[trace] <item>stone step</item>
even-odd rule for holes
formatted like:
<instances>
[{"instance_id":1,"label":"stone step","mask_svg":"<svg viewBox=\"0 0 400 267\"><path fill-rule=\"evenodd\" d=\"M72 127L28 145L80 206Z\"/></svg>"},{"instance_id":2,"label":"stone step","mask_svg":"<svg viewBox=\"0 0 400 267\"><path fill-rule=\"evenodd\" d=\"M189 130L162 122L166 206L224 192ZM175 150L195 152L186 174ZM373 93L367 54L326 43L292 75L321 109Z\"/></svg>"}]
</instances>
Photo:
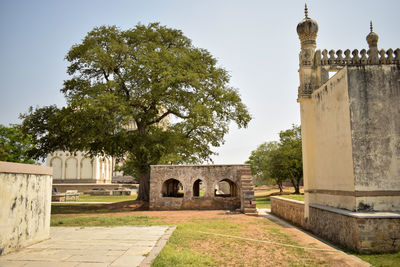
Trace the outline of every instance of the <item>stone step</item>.
<instances>
[{"instance_id":1,"label":"stone step","mask_svg":"<svg viewBox=\"0 0 400 267\"><path fill-rule=\"evenodd\" d=\"M257 213L257 209L255 208L244 208L244 212L245 214L250 213Z\"/></svg>"}]
</instances>

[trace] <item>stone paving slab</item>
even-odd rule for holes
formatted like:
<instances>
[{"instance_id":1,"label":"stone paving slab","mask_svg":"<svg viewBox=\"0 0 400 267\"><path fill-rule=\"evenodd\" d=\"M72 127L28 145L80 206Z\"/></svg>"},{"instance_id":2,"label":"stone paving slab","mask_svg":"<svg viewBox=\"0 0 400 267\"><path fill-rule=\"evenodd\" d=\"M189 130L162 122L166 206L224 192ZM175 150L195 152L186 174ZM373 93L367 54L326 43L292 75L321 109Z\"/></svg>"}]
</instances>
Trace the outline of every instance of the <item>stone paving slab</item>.
<instances>
[{"instance_id":1,"label":"stone paving slab","mask_svg":"<svg viewBox=\"0 0 400 267\"><path fill-rule=\"evenodd\" d=\"M46 267L53 266L62 267L66 266L71 267L96 267L111 266L116 267L135 266L139 266L156 245L158 241L169 237L172 229L168 226L124 226L120 227L51 227L51 238L36 244L27 247L19 251L2 256L0 256L0 267L36 267Z\"/></svg>"}]
</instances>

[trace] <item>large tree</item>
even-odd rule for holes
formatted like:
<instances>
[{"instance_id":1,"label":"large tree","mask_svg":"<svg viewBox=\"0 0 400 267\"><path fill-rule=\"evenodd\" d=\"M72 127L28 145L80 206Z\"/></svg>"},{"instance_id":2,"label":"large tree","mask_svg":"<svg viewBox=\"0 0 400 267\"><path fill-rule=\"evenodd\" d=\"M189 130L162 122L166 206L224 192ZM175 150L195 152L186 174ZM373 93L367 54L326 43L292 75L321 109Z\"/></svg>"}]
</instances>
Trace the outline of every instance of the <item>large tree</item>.
<instances>
[{"instance_id":1,"label":"large tree","mask_svg":"<svg viewBox=\"0 0 400 267\"><path fill-rule=\"evenodd\" d=\"M36 157L44 157L53 150L86 151L91 155L104 154L119 157L127 156L139 179L140 183L138 200L149 201L149 179L150 165L163 163L202 162L210 159L212 153L211 146L218 146L222 144L230 122L235 121L239 127L246 127L251 118L237 91L229 85L229 74L222 68L217 66L217 61L207 50L194 47L189 39L179 30L167 28L156 23L152 23L146 26L139 24L132 29L123 31L114 26L104 26L95 28L83 39L82 43L73 46L65 57L69 61L68 74L72 77L65 81L62 89L67 101L67 106L62 108L54 106L32 109L22 116L25 134L33 136L35 147L30 153ZM166 123L165 119L170 119L170 123Z\"/></svg>"},{"instance_id":2,"label":"large tree","mask_svg":"<svg viewBox=\"0 0 400 267\"><path fill-rule=\"evenodd\" d=\"M28 163L32 164L36 162L28 156L27 151L33 146L29 137L23 135L20 125L15 124L9 125L9 127L0 124L0 161L18 162L23 163Z\"/></svg>"}]
</instances>

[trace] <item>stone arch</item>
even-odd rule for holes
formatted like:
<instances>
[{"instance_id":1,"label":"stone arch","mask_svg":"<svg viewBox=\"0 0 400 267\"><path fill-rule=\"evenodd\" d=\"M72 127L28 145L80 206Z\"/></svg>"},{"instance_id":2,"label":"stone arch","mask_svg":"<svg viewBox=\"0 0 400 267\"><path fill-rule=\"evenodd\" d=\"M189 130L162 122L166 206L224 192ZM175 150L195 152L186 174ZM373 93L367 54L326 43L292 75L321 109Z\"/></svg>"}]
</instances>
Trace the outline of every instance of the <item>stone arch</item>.
<instances>
[{"instance_id":1,"label":"stone arch","mask_svg":"<svg viewBox=\"0 0 400 267\"><path fill-rule=\"evenodd\" d=\"M81 164L80 175L81 179L91 179L93 176L93 166L92 159L86 157L81 160Z\"/></svg>"},{"instance_id":2,"label":"stone arch","mask_svg":"<svg viewBox=\"0 0 400 267\"><path fill-rule=\"evenodd\" d=\"M222 179L215 184L214 189L214 196L221 197L236 197L239 195L238 192L238 187L236 183L229 179Z\"/></svg>"},{"instance_id":3,"label":"stone arch","mask_svg":"<svg viewBox=\"0 0 400 267\"><path fill-rule=\"evenodd\" d=\"M205 194L205 185L203 180L201 179L197 179L193 184L193 197L203 197Z\"/></svg>"},{"instance_id":4,"label":"stone arch","mask_svg":"<svg viewBox=\"0 0 400 267\"><path fill-rule=\"evenodd\" d=\"M62 179L62 159L56 156L50 160L50 167L54 168L53 169L53 179Z\"/></svg>"},{"instance_id":5,"label":"stone arch","mask_svg":"<svg viewBox=\"0 0 400 267\"><path fill-rule=\"evenodd\" d=\"M65 179L77 179L78 171L78 160L74 157L70 157L66 159L65 164Z\"/></svg>"},{"instance_id":6,"label":"stone arch","mask_svg":"<svg viewBox=\"0 0 400 267\"><path fill-rule=\"evenodd\" d=\"M184 196L183 189L184 189L182 184L179 180L172 178L170 178L163 183L162 188L162 196L165 197L174 197L181 198Z\"/></svg>"}]
</instances>

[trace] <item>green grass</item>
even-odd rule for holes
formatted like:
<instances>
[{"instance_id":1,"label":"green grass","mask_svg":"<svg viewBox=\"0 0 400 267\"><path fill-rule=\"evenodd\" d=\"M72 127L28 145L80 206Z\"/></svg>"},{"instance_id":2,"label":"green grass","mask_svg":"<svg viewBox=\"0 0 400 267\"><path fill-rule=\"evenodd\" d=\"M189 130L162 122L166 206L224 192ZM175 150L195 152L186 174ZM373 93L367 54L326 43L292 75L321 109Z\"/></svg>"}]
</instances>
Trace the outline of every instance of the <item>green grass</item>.
<instances>
[{"instance_id":1,"label":"green grass","mask_svg":"<svg viewBox=\"0 0 400 267\"><path fill-rule=\"evenodd\" d=\"M80 199L75 202L120 202L127 201L136 200L137 196L137 194L132 195L128 196L93 196L86 194L81 194L79 198Z\"/></svg>"},{"instance_id":2,"label":"green grass","mask_svg":"<svg viewBox=\"0 0 400 267\"><path fill-rule=\"evenodd\" d=\"M103 213L110 213L127 211L130 209L123 209L107 208L106 206L97 204L84 204L80 205L72 204L74 205L68 204L53 204L51 207L51 214L82 214Z\"/></svg>"},{"instance_id":3,"label":"green grass","mask_svg":"<svg viewBox=\"0 0 400 267\"><path fill-rule=\"evenodd\" d=\"M266 208L270 209L271 207L270 200L270 196L268 195L263 195L261 196L255 196L256 200L256 207L259 208Z\"/></svg>"},{"instance_id":4,"label":"green grass","mask_svg":"<svg viewBox=\"0 0 400 267\"><path fill-rule=\"evenodd\" d=\"M391 254L373 254L369 255L353 254L356 256L369 263L375 267L399 267L400 265L400 253L395 253Z\"/></svg>"},{"instance_id":5,"label":"green grass","mask_svg":"<svg viewBox=\"0 0 400 267\"><path fill-rule=\"evenodd\" d=\"M292 194L290 195L279 195L279 197L287 198L289 199L301 201L304 201L304 195L302 194L298 195L300 194Z\"/></svg>"},{"instance_id":6,"label":"green grass","mask_svg":"<svg viewBox=\"0 0 400 267\"><path fill-rule=\"evenodd\" d=\"M117 226L140 225L146 226L159 225L166 225L166 223L161 221L156 220L156 217L140 216L116 216L110 217L106 216L84 217L75 217L55 216L51 216L51 226L78 226L83 227L88 226L86 227L93 226Z\"/></svg>"}]
</instances>

